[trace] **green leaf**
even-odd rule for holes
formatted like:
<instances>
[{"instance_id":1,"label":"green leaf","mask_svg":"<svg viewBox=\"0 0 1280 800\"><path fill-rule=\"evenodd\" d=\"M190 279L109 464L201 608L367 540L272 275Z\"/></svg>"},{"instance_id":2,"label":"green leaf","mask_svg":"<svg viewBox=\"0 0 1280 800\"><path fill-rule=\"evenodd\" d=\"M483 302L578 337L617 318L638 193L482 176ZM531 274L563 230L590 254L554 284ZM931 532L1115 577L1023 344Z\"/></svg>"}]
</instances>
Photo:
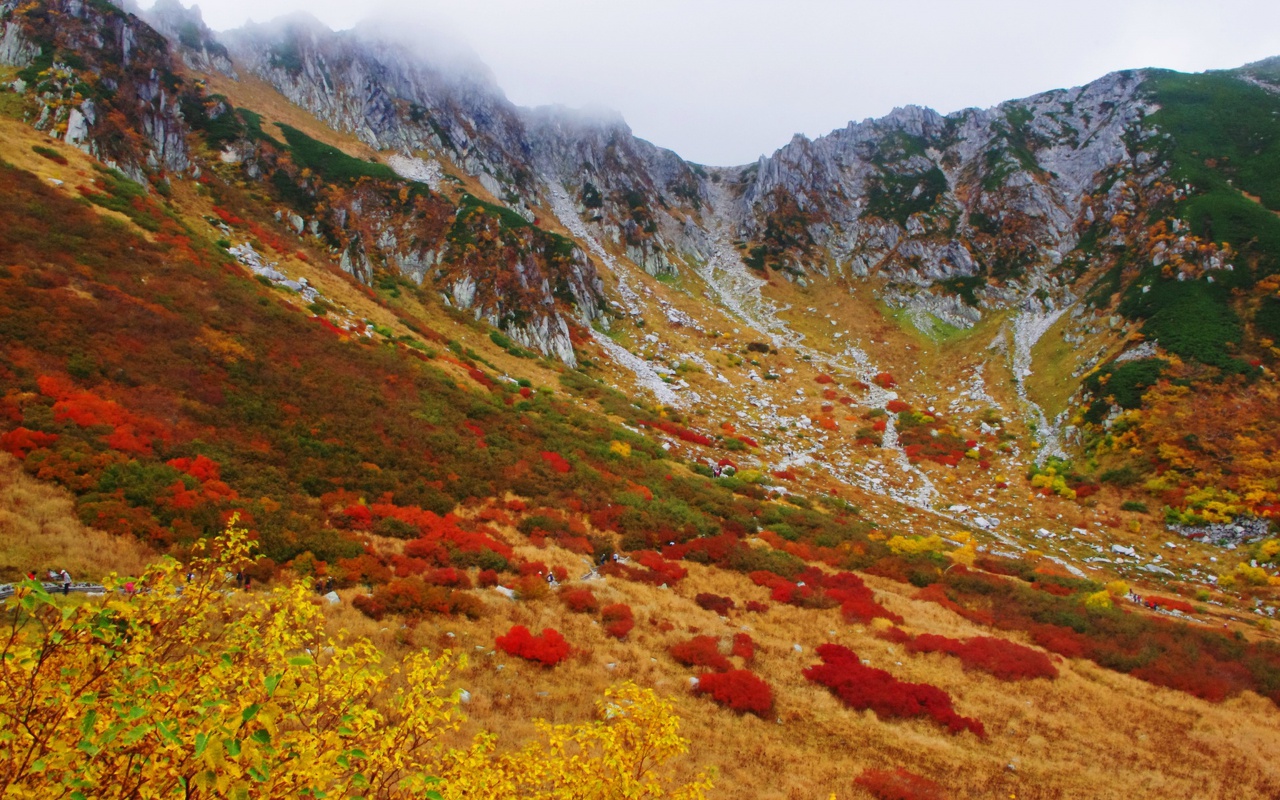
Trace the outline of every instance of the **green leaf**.
<instances>
[{"instance_id":1,"label":"green leaf","mask_svg":"<svg viewBox=\"0 0 1280 800\"><path fill-rule=\"evenodd\" d=\"M268 696L272 696L282 679L284 675L270 675L265 680L265 684Z\"/></svg>"},{"instance_id":2,"label":"green leaf","mask_svg":"<svg viewBox=\"0 0 1280 800\"><path fill-rule=\"evenodd\" d=\"M178 727L177 723L171 723L161 722L157 724L157 730L162 737L171 744L180 744L181 740L177 734Z\"/></svg>"},{"instance_id":3,"label":"green leaf","mask_svg":"<svg viewBox=\"0 0 1280 800\"><path fill-rule=\"evenodd\" d=\"M83 736L88 736L94 728L97 720L98 714L96 710L91 709L80 722L80 731Z\"/></svg>"},{"instance_id":4,"label":"green leaf","mask_svg":"<svg viewBox=\"0 0 1280 800\"><path fill-rule=\"evenodd\" d=\"M152 731L156 727L149 723L136 726L127 732L122 738L122 743L126 745L132 745Z\"/></svg>"},{"instance_id":5,"label":"green leaf","mask_svg":"<svg viewBox=\"0 0 1280 800\"><path fill-rule=\"evenodd\" d=\"M209 742L209 738L207 734L203 733L197 733L195 740L195 748L193 752L194 757L199 758L203 753L207 747Z\"/></svg>"},{"instance_id":6,"label":"green leaf","mask_svg":"<svg viewBox=\"0 0 1280 800\"><path fill-rule=\"evenodd\" d=\"M247 722L253 719L257 714L261 708L261 704L254 703L246 707L242 713L242 722Z\"/></svg>"},{"instance_id":7,"label":"green leaf","mask_svg":"<svg viewBox=\"0 0 1280 800\"><path fill-rule=\"evenodd\" d=\"M242 746L239 739L228 739L224 741L224 745L229 755L233 757L237 757L241 754Z\"/></svg>"},{"instance_id":8,"label":"green leaf","mask_svg":"<svg viewBox=\"0 0 1280 800\"><path fill-rule=\"evenodd\" d=\"M268 745L271 741L271 734L265 729L260 729L251 734L252 739L262 745Z\"/></svg>"},{"instance_id":9,"label":"green leaf","mask_svg":"<svg viewBox=\"0 0 1280 800\"><path fill-rule=\"evenodd\" d=\"M310 666L315 663L313 657L306 655L297 656L290 658L288 663L293 666Z\"/></svg>"}]
</instances>

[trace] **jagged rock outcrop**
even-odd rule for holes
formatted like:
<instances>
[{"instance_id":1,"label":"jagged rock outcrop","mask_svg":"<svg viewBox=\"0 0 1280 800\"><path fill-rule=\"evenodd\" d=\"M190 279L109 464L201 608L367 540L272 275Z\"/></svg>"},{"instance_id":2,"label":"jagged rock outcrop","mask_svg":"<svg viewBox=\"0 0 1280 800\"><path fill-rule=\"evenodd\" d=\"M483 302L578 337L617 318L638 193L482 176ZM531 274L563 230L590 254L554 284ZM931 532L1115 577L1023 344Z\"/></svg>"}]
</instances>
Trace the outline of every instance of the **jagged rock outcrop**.
<instances>
[{"instance_id":1,"label":"jagged rock outcrop","mask_svg":"<svg viewBox=\"0 0 1280 800\"><path fill-rule=\"evenodd\" d=\"M14 0L0 0L0 63L24 68L20 76L24 90L32 92L40 110L34 124L144 182L148 173L182 172L190 167L186 125L181 112L179 95L165 38L135 16L109 5L78 0L51 0L36 4L24 4Z\"/></svg>"},{"instance_id":2,"label":"jagged rock outcrop","mask_svg":"<svg viewBox=\"0 0 1280 800\"><path fill-rule=\"evenodd\" d=\"M198 6L185 7L177 0L157 0L150 9L138 10L124 6L128 10L142 17L154 28L168 38L185 64L192 69L207 72L217 72L232 78L238 77L226 47L218 41L216 35L205 25Z\"/></svg>"},{"instance_id":3,"label":"jagged rock outcrop","mask_svg":"<svg viewBox=\"0 0 1280 800\"><path fill-rule=\"evenodd\" d=\"M1022 283L1037 269L1051 269L1074 247L1089 196L1118 171L1132 167L1141 154L1130 148L1149 105L1142 96L1142 72L1119 72L1075 89L1048 92L986 110L970 109L946 116L918 107L899 108L884 118L856 123L812 141L800 135L774 155L737 171L738 191L731 213L743 238L759 246L761 259L776 267L802 271L825 270L824 260L847 268L853 276L879 274L896 284L926 286L957 278L981 277L983 281Z\"/></svg>"}]
</instances>

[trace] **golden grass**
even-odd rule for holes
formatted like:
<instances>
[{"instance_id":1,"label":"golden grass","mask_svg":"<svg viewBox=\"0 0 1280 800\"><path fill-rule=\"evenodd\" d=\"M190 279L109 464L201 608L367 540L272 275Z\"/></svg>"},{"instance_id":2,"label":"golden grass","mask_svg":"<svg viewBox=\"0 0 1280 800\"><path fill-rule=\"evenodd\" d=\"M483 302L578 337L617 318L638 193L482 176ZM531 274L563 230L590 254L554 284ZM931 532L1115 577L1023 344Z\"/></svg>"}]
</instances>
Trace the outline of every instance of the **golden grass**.
<instances>
[{"instance_id":1,"label":"golden grass","mask_svg":"<svg viewBox=\"0 0 1280 800\"><path fill-rule=\"evenodd\" d=\"M42 576L50 569L67 569L75 580L97 580L110 573L137 575L155 556L154 552L137 540L112 535L84 525L77 519L72 498L62 489L27 476L17 461L7 454L0 452L0 583L23 577L28 570L35 570Z\"/></svg>"},{"instance_id":2,"label":"golden grass","mask_svg":"<svg viewBox=\"0 0 1280 800\"><path fill-rule=\"evenodd\" d=\"M688 563L689 578L667 590L611 578L586 582L602 603L625 602L632 607L637 625L625 642L607 637L593 615L568 613L555 595L517 603L483 590L488 612L479 620L430 618L410 630L389 619L379 624L364 619L347 604L333 607L330 619L393 650L420 646L467 655L469 664L455 673L455 685L472 693L465 732L497 731L504 747L516 747L534 736L533 718L569 723L592 718L595 702L607 686L631 679L675 700L692 748L679 767L686 777L713 766L719 775L713 798L867 798L851 781L865 768L901 766L940 782L957 798L1109 798L1274 797L1280 788L1280 763L1270 757L1280 746L1280 709L1251 693L1216 705L1083 662L1059 660L1059 679L1009 683L962 669L957 660L940 654L910 655L864 626L844 624L837 610L816 611L775 605L761 615L735 611L725 619L696 606L692 597L701 590L731 596L739 603L768 596L744 576ZM931 683L951 693L958 712L982 720L990 737L984 742L969 734L954 736L928 721L878 720L873 713L850 711L825 689L806 682L800 671L817 661L812 649L827 640L843 644L902 680ZM688 691L692 671L673 662L665 649L695 633L717 636L725 648L735 632L747 631L759 646L753 670L772 685L778 704L771 720L737 716ZM866 580L888 608L904 615L907 630L959 637L994 634L934 604L911 599L914 588L868 576ZM494 639L514 624L559 629L578 651L570 660L549 670L494 650ZM520 554L551 564L581 564L581 557L555 548L521 547Z\"/></svg>"}]
</instances>

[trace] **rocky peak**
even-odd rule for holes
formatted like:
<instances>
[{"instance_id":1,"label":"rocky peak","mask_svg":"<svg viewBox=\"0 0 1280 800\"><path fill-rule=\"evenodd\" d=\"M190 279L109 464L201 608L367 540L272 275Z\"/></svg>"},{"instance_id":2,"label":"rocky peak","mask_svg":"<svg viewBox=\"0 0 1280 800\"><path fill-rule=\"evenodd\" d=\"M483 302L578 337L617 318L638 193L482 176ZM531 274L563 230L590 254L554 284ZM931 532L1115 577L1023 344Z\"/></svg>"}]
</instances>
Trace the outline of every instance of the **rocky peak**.
<instances>
[{"instance_id":1,"label":"rocky peak","mask_svg":"<svg viewBox=\"0 0 1280 800\"><path fill-rule=\"evenodd\" d=\"M133 11L177 46L176 50L188 67L200 71L220 73L237 79L227 48L219 42L214 34L204 23L199 6L184 7L178 0L158 0L150 9Z\"/></svg>"}]
</instances>

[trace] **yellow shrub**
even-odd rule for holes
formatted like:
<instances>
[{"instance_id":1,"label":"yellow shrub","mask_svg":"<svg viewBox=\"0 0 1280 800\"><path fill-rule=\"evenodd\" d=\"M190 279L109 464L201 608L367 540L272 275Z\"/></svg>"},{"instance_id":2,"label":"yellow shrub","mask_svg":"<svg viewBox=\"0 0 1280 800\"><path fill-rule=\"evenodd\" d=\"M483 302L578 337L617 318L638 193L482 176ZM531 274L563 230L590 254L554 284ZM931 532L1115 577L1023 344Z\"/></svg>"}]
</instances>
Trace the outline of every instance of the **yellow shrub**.
<instances>
[{"instance_id":1,"label":"yellow shrub","mask_svg":"<svg viewBox=\"0 0 1280 800\"><path fill-rule=\"evenodd\" d=\"M409 798L603 797L602 786L614 797L702 799L711 783L704 775L680 786L666 762L688 750L672 706L651 691L628 683L609 692L598 721L581 725L538 725L543 741L513 754L495 754L493 736L482 733L470 747L453 745L461 722L457 694L446 687L450 668L461 659L419 651L388 671L382 654L369 640L338 641L325 634L324 612L301 581L266 592L229 592L226 578L251 560L253 544L232 518L232 527L183 565L168 557L151 566L135 585L144 590L125 594L114 579L105 595L66 606L29 581L3 607L9 622L0 649L0 770L5 797L26 800L50 797L350 797Z\"/></svg>"},{"instance_id":2,"label":"yellow shrub","mask_svg":"<svg viewBox=\"0 0 1280 800\"><path fill-rule=\"evenodd\" d=\"M1112 608L1113 604L1110 593L1106 589L1098 592L1088 595L1085 600L1086 607L1091 609L1100 610Z\"/></svg>"},{"instance_id":3,"label":"yellow shrub","mask_svg":"<svg viewBox=\"0 0 1280 800\"><path fill-rule=\"evenodd\" d=\"M1106 589L1110 595L1117 597L1126 595L1130 592L1130 587L1128 583L1122 580L1117 579L1107 583Z\"/></svg>"},{"instance_id":4,"label":"yellow shrub","mask_svg":"<svg viewBox=\"0 0 1280 800\"><path fill-rule=\"evenodd\" d=\"M891 551L898 555L913 555L941 551L944 546L944 542L937 534L926 537L904 537L898 534L888 540L887 545Z\"/></svg>"},{"instance_id":5,"label":"yellow shrub","mask_svg":"<svg viewBox=\"0 0 1280 800\"><path fill-rule=\"evenodd\" d=\"M622 458L628 458L631 454L631 448L630 444L622 441L615 440L610 443L610 452L617 455Z\"/></svg>"},{"instance_id":6,"label":"yellow shrub","mask_svg":"<svg viewBox=\"0 0 1280 800\"><path fill-rule=\"evenodd\" d=\"M1233 574L1238 581L1250 586L1264 586L1268 585L1270 576L1264 569L1247 564L1241 563L1236 566Z\"/></svg>"}]
</instances>

